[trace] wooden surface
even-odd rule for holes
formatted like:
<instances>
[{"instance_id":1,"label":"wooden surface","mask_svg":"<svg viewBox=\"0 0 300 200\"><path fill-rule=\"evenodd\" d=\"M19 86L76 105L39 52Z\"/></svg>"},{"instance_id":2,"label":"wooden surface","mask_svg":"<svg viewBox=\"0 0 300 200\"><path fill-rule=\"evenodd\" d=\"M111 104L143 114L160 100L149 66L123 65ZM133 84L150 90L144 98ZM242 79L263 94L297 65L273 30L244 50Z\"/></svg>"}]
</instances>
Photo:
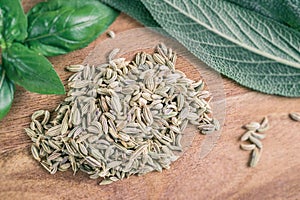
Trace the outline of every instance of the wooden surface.
<instances>
[{"instance_id":1,"label":"wooden surface","mask_svg":"<svg viewBox=\"0 0 300 200\"><path fill-rule=\"evenodd\" d=\"M65 96L49 96L30 93L19 87L17 89L13 106L9 115L0 122L0 199L148 199L273 199L300 199L300 124L289 119L287 114L292 111L300 111L300 99L294 99L272 96L254 92L239 86L228 79L223 78L226 98L226 117L221 136L212 151L202 160L199 156L199 146L205 136L197 135L191 146L178 161L172 164L171 169L158 173L151 173L141 177L131 177L108 186L97 186L98 181L89 179L86 174L79 173L74 177L70 171L53 175L48 174L31 156L29 146L31 142L22 129L28 126L32 112L39 109L53 109ZM263 141L264 151L260 162L256 168L248 168L247 164L249 157L249 153L239 149L239 138L244 131L241 126L251 121L261 120L265 116L269 116L271 127L267 134L267 138ZM76 51L64 56L59 56L50 59L59 75L65 84L70 73L64 71L63 67L69 64L81 63L94 46L108 37L104 34L94 42L84 49ZM117 33L142 26L128 16L121 14L110 28ZM38 1L34 0L23 1L26 11Z\"/></svg>"}]
</instances>

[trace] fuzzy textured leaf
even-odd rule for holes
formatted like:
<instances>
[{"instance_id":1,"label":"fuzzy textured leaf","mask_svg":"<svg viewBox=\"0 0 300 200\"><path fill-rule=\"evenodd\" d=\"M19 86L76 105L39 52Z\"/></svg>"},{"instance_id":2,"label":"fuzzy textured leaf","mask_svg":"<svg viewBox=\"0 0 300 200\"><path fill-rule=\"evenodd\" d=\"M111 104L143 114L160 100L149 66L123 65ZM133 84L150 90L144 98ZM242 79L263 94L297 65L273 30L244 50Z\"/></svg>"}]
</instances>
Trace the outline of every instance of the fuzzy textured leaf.
<instances>
[{"instance_id":1,"label":"fuzzy textured leaf","mask_svg":"<svg viewBox=\"0 0 300 200\"><path fill-rule=\"evenodd\" d=\"M270 94L274 94L293 97L300 96L300 33L281 24L255 13L223 0L206 1L202 0L189 1L185 0L163 0L159 1L153 0L142 1L153 17L166 31L180 42L190 51L196 56L221 73L243 85L256 90Z\"/></svg>"},{"instance_id":2,"label":"fuzzy textured leaf","mask_svg":"<svg viewBox=\"0 0 300 200\"><path fill-rule=\"evenodd\" d=\"M294 0L254 0L256 1L250 0L226 0L228 1L236 4L240 6L254 11L271 18L279 22L289 26L299 31L300 31L300 1L298 0L292 1Z\"/></svg>"},{"instance_id":3,"label":"fuzzy textured leaf","mask_svg":"<svg viewBox=\"0 0 300 200\"><path fill-rule=\"evenodd\" d=\"M14 92L15 88L13 83L7 78L5 72L1 66L0 67L0 121L8 113L11 107L13 100L14 96Z\"/></svg>"},{"instance_id":4,"label":"fuzzy textured leaf","mask_svg":"<svg viewBox=\"0 0 300 200\"><path fill-rule=\"evenodd\" d=\"M84 1L75 0L71 1L62 1L54 0L56 1L43 2L35 6L28 14L28 37L26 40L26 44L32 49L46 56L53 56L67 53L71 51L85 47L99 36L115 19L118 14L117 12L96 0Z\"/></svg>"},{"instance_id":5,"label":"fuzzy textured leaf","mask_svg":"<svg viewBox=\"0 0 300 200\"><path fill-rule=\"evenodd\" d=\"M8 78L12 80L17 84L32 92L44 94L64 94L65 92L64 87L58 76L53 68L52 64L43 56L38 54L34 51L29 49L21 44L17 43L13 43L11 47L5 50L2 55L3 65L6 71Z\"/></svg>"},{"instance_id":6,"label":"fuzzy textured leaf","mask_svg":"<svg viewBox=\"0 0 300 200\"><path fill-rule=\"evenodd\" d=\"M22 8L22 6L20 0L0 0L0 21L1 19L0 26L0 27L2 23L2 30L0 29L0 34L3 36L0 36L0 41L2 37L6 44L6 46L9 46L13 41L17 41L22 42L27 36L27 19Z\"/></svg>"},{"instance_id":7,"label":"fuzzy textured leaf","mask_svg":"<svg viewBox=\"0 0 300 200\"><path fill-rule=\"evenodd\" d=\"M152 17L149 11L148 11L140 0L117 0L119 1L113 0L99 0L102 2L112 7L125 13L134 18L142 23L146 26L151 27L160 27L160 26Z\"/></svg>"}]
</instances>

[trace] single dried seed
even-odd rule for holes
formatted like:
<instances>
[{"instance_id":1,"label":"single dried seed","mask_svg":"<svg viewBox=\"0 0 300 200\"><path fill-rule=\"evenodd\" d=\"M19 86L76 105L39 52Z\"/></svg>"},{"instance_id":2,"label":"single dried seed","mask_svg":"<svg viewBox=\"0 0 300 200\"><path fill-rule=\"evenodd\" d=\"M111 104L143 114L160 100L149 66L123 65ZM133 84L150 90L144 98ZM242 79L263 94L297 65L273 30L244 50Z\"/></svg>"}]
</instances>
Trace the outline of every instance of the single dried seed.
<instances>
[{"instance_id":1,"label":"single dried seed","mask_svg":"<svg viewBox=\"0 0 300 200\"><path fill-rule=\"evenodd\" d=\"M101 163L99 162L95 159L89 156L85 157L85 160L91 165L97 167L101 167Z\"/></svg>"},{"instance_id":2,"label":"single dried seed","mask_svg":"<svg viewBox=\"0 0 300 200\"><path fill-rule=\"evenodd\" d=\"M108 36L113 39L115 38L115 32L110 30L107 32L107 34Z\"/></svg>"},{"instance_id":3,"label":"single dried seed","mask_svg":"<svg viewBox=\"0 0 300 200\"><path fill-rule=\"evenodd\" d=\"M35 131L29 128L24 128L24 129L26 133L30 138L34 138L38 136L37 135Z\"/></svg>"},{"instance_id":4,"label":"single dried seed","mask_svg":"<svg viewBox=\"0 0 300 200\"><path fill-rule=\"evenodd\" d=\"M39 110L35 112L34 112L31 117L32 122L33 121L37 119L39 117L43 115L44 115L45 110L44 112L44 110Z\"/></svg>"},{"instance_id":5,"label":"single dried seed","mask_svg":"<svg viewBox=\"0 0 300 200\"><path fill-rule=\"evenodd\" d=\"M49 155L47 160L49 160L50 161L55 159L61 156L61 153L55 152L54 152L50 155Z\"/></svg>"},{"instance_id":6,"label":"single dried seed","mask_svg":"<svg viewBox=\"0 0 300 200\"><path fill-rule=\"evenodd\" d=\"M81 118L79 109L75 108L73 113L72 120L73 125L75 125L75 126L80 124L81 122Z\"/></svg>"},{"instance_id":7,"label":"single dried seed","mask_svg":"<svg viewBox=\"0 0 300 200\"><path fill-rule=\"evenodd\" d=\"M256 145L252 144L242 144L240 145L241 149L248 151L250 151L256 148Z\"/></svg>"},{"instance_id":8,"label":"single dried seed","mask_svg":"<svg viewBox=\"0 0 300 200\"><path fill-rule=\"evenodd\" d=\"M58 169L58 170L63 171L65 171L71 167L71 164L70 163L66 163L61 165L60 166Z\"/></svg>"},{"instance_id":9,"label":"single dried seed","mask_svg":"<svg viewBox=\"0 0 300 200\"><path fill-rule=\"evenodd\" d=\"M62 121L61 132L62 135L65 135L67 133L68 129L69 114L70 111L67 111L65 114L65 115Z\"/></svg>"},{"instance_id":10,"label":"single dried seed","mask_svg":"<svg viewBox=\"0 0 300 200\"><path fill-rule=\"evenodd\" d=\"M73 147L72 147L67 143L65 143L65 146L67 150L67 153L74 156L76 155L76 149L75 151Z\"/></svg>"},{"instance_id":11,"label":"single dried seed","mask_svg":"<svg viewBox=\"0 0 300 200\"><path fill-rule=\"evenodd\" d=\"M158 54L162 56L162 58L163 56L165 60L168 60L167 53L167 51L165 51L159 46L157 46L156 50Z\"/></svg>"},{"instance_id":12,"label":"single dried seed","mask_svg":"<svg viewBox=\"0 0 300 200\"><path fill-rule=\"evenodd\" d=\"M62 126L60 123L59 125L57 125L53 127L52 127L46 131L46 133L45 134L49 136L56 136L61 134L61 130Z\"/></svg>"},{"instance_id":13,"label":"single dried seed","mask_svg":"<svg viewBox=\"0 0 300 200\"><path fill-rule=\"evenodd\" d=\"M262 149L258 150L256 147L252 152L251 156L250 165L249 163L250 167L255 167L258 163L260 159L262 153Z\"/></svg>"},{"instance_id":14,"label":"single dried seed","mask_svg":"<svg viewBox=\"0 0 300 200\"><path fill-rule=\"evenodd\" d=\"M101 185L108 185L114 182L115 181L113 181L109 179L105 179L103 180L98 184Z\"/></svg>"},{"instance_id":15,"label":"single dried seed","mask_svg":"<svg viewBox=\"0 0 300 200\"><path fill-rule=\"evenodd\" d=\"M71 72L79 72L83 70L84 68L84 66L82 65L69 65L71 66L67 66L66 69Z\"/></svg>"},{"instance_id":16,"label":"single dried seed","mask_svg":"<svg viewBox=\"0 0 300 200\"><path fill-rule=\"evenodd\" d=\"M52 151L48 145L48 143L47 145L45 141L42 141L41 144L42 149L46 152L49 153L53 152Z\"/></svg>"},{"instance_id":17,"label":"single dried seed","mask_svg":"<svg viewBox=\"0 0 300 200\"><path fill-rule=\"evenodd\" d=\"M119 53L120 49L118 48L116 48L112 50L108 57L109 61L113 60L115 56Z\"/></svg>"},{"instance_id":18,"label":"single dried seed","mask_svg":"<svg viewBox=\"0 0 300 200\"><path fill-rule=\"evenodd\" d=\"M32 121L30 124L30 130L31 128L34 132L36 129L36 127L34 122Z\"/></svg>"},{"instance_id":19,"label":"single dried seed","mask_svg":"<svg viewBox=\"0 0 300 200\"><path fill-rule=\"evenodd\" d=\"M51 173L51 168L48 166L49 165L43 162L39 163L50 173Z\"/></svg>"},{"instance_id":20,"label":"single dried seed","mask_svg":"<svg viewBox=\"0 0 300 200\"><path fill-rule=\"evenodd\" d=\"M300 114L295 112L293 112L289 114L290 118L295 121L300 121Z\"/></svg>"},{"instance_id":21,"label":"single dried seed","mask_svg":"<svg viewBox=\"0 0 300 200\"><path fill-rule=\"evenodd\" d=\"M262 121L258 130L256 131L260 132L264 132L269 129L269 122L267 117L264 117Z\"/></svg>"},{"instance_id":22,"label":"single dried seed","mask_svg":"<svg viewBox=\"0 0 300 200\"><path fill-rule=\"evenodd\" d=\"M266 136L265 134L261 134L253 132L252 131L251 135L256 138L260 140L264 139Z\"/></svg>"},{"instance_id":23,"label":"single dried seed","mask_svg":"<svg viewBox=\"0 0 300 200\"><path fill-rule=\"evenodd\" d=\"M33 144L31 146L31 152L34 158L35 159L39 161L41 161L41 160L39 156L38 148Z\"/></svg>"},{"instance_id":24,"label":"single dried seed","mask_svg":"<svg viewBox=\"0 0 300 200\"><path fill-rule=\"evenodd\" d=\"M251 137L250 135L249 140L259 148L261 149L263 147L262 142L258 139L252 136Z\"/></svg>"},{"instance_id":25,"label":"single dried seed","mask_svg":"<svg viewBox=\"0 0 300 200\"><path fill-rule=\"evenodd\" d=\"M255 133L252 131L248 131L244 134L243 134L240 140L243 141L244 141L248 140L252 133Z\"/></svg>"},{"instance_id":26,"label":"single dried seed","mask_svg":"<svg viewBox=\"0 0 300 200\"><path fill-rule=\"evenodd\" d=\"M260 124L257 122L252 122L244 126L247 130L251 131L255 131L259 129L260 128Z\"/></svg>"},{"instance_id":27,"label":"single dried seed","mask_svg":"<svg viewBox=\"0 0 300 200\"><path fill-rule=\"evenodd\" d=\"M42 125L41 125L39 121L35 120L32 121L34 122L36 127L39 132L39 133L43 133L43 129L44 130Z\"/></svg>"},{"instance_id":28,"label":"single dried seed","mask_svg":"<svg viewBox=\"0 0 300 200\"><path fill-rule=\"evenodd\" d=\"M85 146L81 143L78 144L78 145L81 153L86 156L87 154L88 156L88 151Z\"/></svg>"},{"instance_id":29,"label":"single dried seed","mask_svg":"<svg viewBox=\"0 0 300 200\"><path fill-rule=\"evenodd\" d=\"M43 126L44 124L45 126L46 122L47 124L50 118L50 112L47 110L45 110L44 114L44 118L42 122L41 123Z\"/></svg>"},{"instance_id":30,"label":"single dried seed","mask_svg":"<svg viewBox=\"0 0 300 200\"><path fill-rule=\"evenodd\" d=\"M153 59L159 64L160 64L164 65L165 64L165 60L160 54L156 53L153 54Z\"/></svg>"},{"instance_id":31,"label":"single dried seed","mask_svg":"<svg viewBox=\"0 0 300 200\"><path fill-rule=\"evenodd\" d=\"M50 140L48 140L48 143L50 147L56 150L60 150L61 149L60 145L57 145L54 141Z\"/></svg>"}]
</instances>

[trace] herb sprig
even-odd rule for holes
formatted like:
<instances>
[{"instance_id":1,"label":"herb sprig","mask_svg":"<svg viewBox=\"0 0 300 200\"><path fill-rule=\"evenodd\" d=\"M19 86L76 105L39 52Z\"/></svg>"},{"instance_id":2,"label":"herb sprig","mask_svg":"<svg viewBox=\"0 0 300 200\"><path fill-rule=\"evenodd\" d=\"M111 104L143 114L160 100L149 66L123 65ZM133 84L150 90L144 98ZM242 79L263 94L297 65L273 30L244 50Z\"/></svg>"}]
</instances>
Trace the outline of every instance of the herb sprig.
<instances>
[{"instance_id":1,"label":"herb sprig","mask_svg":"<svg viewBox=\"0 0 300 200\"><path fill-rule=\"evenodd\" d=\"M46 2L42 2L33 7L26 16L23 10L20 0L0 0L0 46L2 54L2 65L0 65L0 120L8 113L11 107L14 96L15 84L19 85L32 92L43 94L64 94L65 90L63 85L52 65L45 56L61 55L86 46L100 35L114 21L118 14L118 12L96 0L83 1L79 0L51 0Z\"/></svg>"}]
</instances>

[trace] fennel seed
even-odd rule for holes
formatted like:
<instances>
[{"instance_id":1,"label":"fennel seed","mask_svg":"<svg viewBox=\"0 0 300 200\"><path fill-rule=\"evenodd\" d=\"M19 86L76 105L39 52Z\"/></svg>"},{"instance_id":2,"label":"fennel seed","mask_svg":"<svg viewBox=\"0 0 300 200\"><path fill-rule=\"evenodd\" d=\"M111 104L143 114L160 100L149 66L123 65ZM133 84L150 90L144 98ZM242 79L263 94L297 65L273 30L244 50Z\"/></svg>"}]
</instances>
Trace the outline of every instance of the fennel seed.
<instances>
[{"instance_id":1,"label":"fennel seed","mask_svg":"<svg viewBox=\"0 0 300 200\"><path fill-rule=\"evenodd\" d=\"M142 175L152 171L160 171L170 168L170 164L179 158L173 153L183 151L181 141L185 128L190 124L197 126L201 134L209 134L221 128L219 122L213 117L210 105L211 94L204 90L204 84L202 80L196 82L188 79L183 72L176 70L176 53L171 49L160 43L155 53L149 54L142 52L137 53L133 61L127 61L123 58L115 58L120 49L114 49L108 56L108 62L97 66L72 65L67 67L68 71L76 72L68 80L69 90L65 99L54 111L54 121L49 121L51 112L42 110L35 112L32 117L33 122L25 132L33 140L32 153L35 159L39 160L44 168L51 174L71 168L75 174L79 170L85 172L93 179L104 178L100 185L108 184L122 179L131 175Z\"/></svg>"},{"instance_id":2,"label":"fennel seed","mask_svg":"<svg viewBox=\"0 0 300 200\"><path fill-rule=\"evenodd\" d=\"M108 36L113 39L115 38L115 32L111 30L110 29L107 33Z\"/></svg>"},{"instance_id":3,"label":"fennel seed","mask_svg":"<svg viewBox=\"0 0 300 200\"><path fill-rule=\"evenodd\" d=\"M293 112L289 114L290 118L295 121L300 121L300 114L295 112Z\"/></svg>"},{"instance_id":4,"label":"fennel seed","mask_svg":"<svg viewBox=\"0 0 300 200\"><path fill-rule=\"evenodd\" d=\"M240 140L243 142L247 142L246 141L250 142L250 144L241 144L240 146L242 150L248 151L252 151L251 154L251 158L249 164L250 167L255 167L259 161L262 153L263 145L261 141L262 140L266 137L266 135L261 133L269 129L269 121L267 117L264 117L261 123L256 122L252 122L243 126L243 127L247 129L246 133L243 134Z\"/></svg>"}]
</instances>

